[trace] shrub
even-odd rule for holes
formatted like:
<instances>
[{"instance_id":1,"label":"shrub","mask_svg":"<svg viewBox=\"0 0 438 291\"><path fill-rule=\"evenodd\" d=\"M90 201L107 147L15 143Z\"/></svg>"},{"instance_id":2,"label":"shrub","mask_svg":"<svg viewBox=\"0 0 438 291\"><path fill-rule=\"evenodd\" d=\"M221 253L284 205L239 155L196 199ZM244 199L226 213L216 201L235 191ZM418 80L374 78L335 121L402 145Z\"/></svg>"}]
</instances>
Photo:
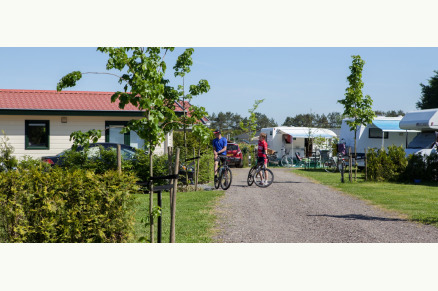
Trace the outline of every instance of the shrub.
<instances>
[{"instance_id":1,"label":"shrub","mask_svg":"<svg viewBox=\"0 0 438 291\"><path fill-rule=\"evenodd\" d=\"M1 240L7 242L35 242L39 243L50 242L125 242L129 240L133 231L133 206L134 201L130 193L137 191L136 178L130 174L119 175L116 171L110 171L101 175L96 175L89 171L77 169L73 170L67 170L60 168L55 168L50 171L41 171L40 167L36 166L21 170L0 173L0 216Z\"/></svg>"},{"instance_id":2,"label":"shrub","mask_svg":"<svg viewBox=\"0 0 438 291\"><path fill-rule=\"evenodd\" d=\"M9 144L9 139L6 135L4 131L2 130L3 135L4 135L0 140L0 171L7 171L12 169L16 167L18 163L17 159L12 155L14 151L14 150L13 146Z\"/></svg>"},{"instance_id":3,"label":"shrub","mask_svg":"<svg viewBox=\"0 0 438 291\"><path fill-rule=\"evenodd\" d=\"M403 147L398 147L393 145L388 147L388 153L383 149L377 149L369 148L367 154L367 169L370 180L379 181L396 181L400 180L406 168L407 161Z\"/></svg>"},{"instance_id":4,"label":"shrub","mask_svg":"<svg viewBox=\"0 0 438 291\"><path fill-rule=\"evenodd\" d=\"M426 158L426 162L425 179L431 181L438 181L438 155L435 151L434 153L432 153Z\"/></svg>"},{"instance_id":5,"label":"shrub","mask_svg":"<svg viewBox=\"0 0 438 291\"><path fill-rule=\"evenodd\" d=\"M403 179L406 181L411 181L415 179L425 179L426 173L426 161L424 156L420 154L413 154L408 156L408 163L403 175Z\"/></svg>"},{"instance_id":6,"label":"shrub","mask_svg":"<svg viewBox=\"0 0 438 291\"><path fill-rule=\"evenodd\" d=\"M97 174L102 174L108 171L113 171L117 170L117 152L112 149L106 149L100 145L97 150L100 151L93 156L92 157L89 150L83 151L79 151L67 150L61 159L60 167L67 169L83 169L87 170L92 171ZM122 159L122 170L131 170L133 166L131 161Z\"/></svg>"}]
</instances>

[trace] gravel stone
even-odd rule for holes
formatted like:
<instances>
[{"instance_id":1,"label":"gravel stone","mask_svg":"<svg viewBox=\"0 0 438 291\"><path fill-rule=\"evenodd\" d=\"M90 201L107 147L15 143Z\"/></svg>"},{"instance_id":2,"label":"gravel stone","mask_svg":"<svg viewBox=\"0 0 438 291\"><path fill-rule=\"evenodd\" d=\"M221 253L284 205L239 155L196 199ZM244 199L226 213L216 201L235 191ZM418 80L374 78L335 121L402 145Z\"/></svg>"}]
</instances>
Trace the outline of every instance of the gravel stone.
<instances>
[{"instance_id":1,"label":"gravel stone","mask_svg":"<svg viewBox=\"0 0 438 291\"><path fill-rule=\"evenodd\" d=\"M314 183L308 179L294 174L290 169L272 168L275 179L273 184L267 188L260 188L254 185L250 187L246 184L248 169L232 168L233 183L217 206L216 210L218 216L216 242L231 243L376 243L431 243L438 242L438 228L431 226L408 221L396 213L380 209L361 200L323 185Z\"/></svg>"}]
</instances>

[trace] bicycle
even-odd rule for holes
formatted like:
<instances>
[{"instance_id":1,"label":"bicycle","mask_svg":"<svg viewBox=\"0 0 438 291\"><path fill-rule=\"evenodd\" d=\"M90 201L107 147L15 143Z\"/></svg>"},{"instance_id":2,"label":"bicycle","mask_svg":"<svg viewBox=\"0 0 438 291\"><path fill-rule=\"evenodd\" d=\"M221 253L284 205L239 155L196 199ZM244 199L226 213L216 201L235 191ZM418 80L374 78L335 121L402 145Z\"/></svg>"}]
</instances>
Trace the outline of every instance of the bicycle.
<instances>
[{"instance_id":1,"label":"bicycle","mask_svg":"<svg viewBox=\"0 0 438 291\"><path fill-rule=\"evenodd\" d=\"M258 163L251 168L248 174L247 182L248 186L250 186L255 182L256 186L260 187L265 188L269 186L273 183L274 179L274 175L272 171L270 169L266 168L265 164L262 162L263 163ZM265 178L266 172L268 172L268 182Z\"/></svg>"},{"instance_id":2,"label":"bicycle","mask_svg":"<svg viewBox=\"0 0 438 291\"><path fill-rule=\"evenodd\" d=\"M283 148L281 149L282 153L283 153L281 158L280 161L281 166L286 167L293 167L293 158L288 154L290 153Z\"/></svg>"},{"instance_id":3,"label":"bicycle","mask_svg":"<svg viewBox=\"0 0 438 291\"><path fill-rule=\"evenodd\" d=\"M215 189L218 189L220 186L223 190L227 190L230 186L232 181L232 173L228 165L227 159L226 155L225 157L219 156L220 164L218 165L219 167L217 175L214 182Z\"/></svg>"},{"instance_id":4,"label":"bicycle","mask_svg":"<svg viewBox=\"0 0 438 291\"><path fill-rule=\"evenodd\" d=\"M324 162L323 165L324 170L327 172L335 172L340 171L339 167L342 163L343 164L345 169L345 158L343 158L341 154L339 154L335 157L332 157Z\"/></svg>"}]
</instances>

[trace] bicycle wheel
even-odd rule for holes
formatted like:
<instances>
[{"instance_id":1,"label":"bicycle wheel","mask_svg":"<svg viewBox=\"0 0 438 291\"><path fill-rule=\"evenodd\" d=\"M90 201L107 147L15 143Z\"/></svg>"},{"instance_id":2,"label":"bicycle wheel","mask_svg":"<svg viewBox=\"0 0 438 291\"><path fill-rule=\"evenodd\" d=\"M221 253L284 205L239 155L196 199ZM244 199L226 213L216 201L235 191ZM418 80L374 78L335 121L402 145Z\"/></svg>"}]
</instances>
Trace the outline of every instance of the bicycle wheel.
<instances>
[{"instance_id":1,"label":"bicycle wheel","mask_svg":"<svg viewBox=\"0 0 438 291\"><path fill-rule=\"evenodd\" d=\"M219 178L222 171L220 170L219 169L217 176L214 181L214 185L215 189L219 189L220 185L220 178Z\"/></svg>"},{"instance_id":2,"label":"bicycle wheel","mask_svg":"<svg viewBox=\"0 0 438 291\"><path fill-rule=\"evenodd\" d=\"M252 167L249 172L248 175L247 182L248 186L251 186L254 182L254 176L256 169L256 167Z\"/></svg>"},{"instance_id":3,"label":"bicycle wheel","mask_svg":"<svg viewBox=\"0 0 438 291\"><path fill-rule=\"evenodd\" d=\"M283 167L291 167L293 166L292 161L292 160L289 156L285 155L284 155L281 160L280 162Z\"/></svg>"},{"instance_id":4,"label":"bicycle wheel","mask_svg":"<svg viewBox=\"0 0 438 291\"><path fill-rule=\"evenodd\" d=\"M232 173L230 169L229 168L225 168L222 172L219 181L220 179L220 185L223 190L227 190L230 186L232 181Z\"/></svg>"},{"instance_id":5,"label":"bicycle wheel","mask_svg":"<svg viewBox=\"0 0 438 291\"><path fill-rule=\"evenodd\" d=\"M269 186L273 183L274 179L274 175L272 171L270 169L261 167L261 168L258 169L254 176L255 184L259 187L265 188ZM265 176L266 174L267 176L267 177Z\"/></svg>"},{"instance_id":6,"label":"bicycle wheel","mask_svg":"<svg viewBox=\"0 0 438 291\"><path fill-rule=\"evenodd\" d=\"M333 172L333 173L337 171L338 170L337 163L332 159L329 160L324 163L324 167L325 171L329 172Z\"/></svg>"}]
</instances>

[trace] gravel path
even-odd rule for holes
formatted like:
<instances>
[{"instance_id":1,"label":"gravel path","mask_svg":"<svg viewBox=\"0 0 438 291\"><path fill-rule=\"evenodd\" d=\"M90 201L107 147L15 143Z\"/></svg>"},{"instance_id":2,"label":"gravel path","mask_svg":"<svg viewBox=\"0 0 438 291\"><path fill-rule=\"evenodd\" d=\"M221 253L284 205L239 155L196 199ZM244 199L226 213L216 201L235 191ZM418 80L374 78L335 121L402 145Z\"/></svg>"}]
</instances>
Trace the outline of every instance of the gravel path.
<instances>
[{"instance_id":1,"label":"gravel path","mask_svg":"<svg viewBox=\"0 0 438 291\"><path fill-rule=\"evenodd\" d=\"M283 243L287 242L300 243L391 243L438 242L438 228L407 221L393 213L381 210L360 200L325 186L313 183L308 179L296 175L287 169L273 169L275 180L271 186L265 189L255 186L247 187L247 180L248 169L233 169L233 180L232 185L226 192L225 196L220 202L217 208L219 218L218 225L218 233L215 238L216 242L237 243L268 243L272 242Z\"/></svg>"}]
</instances>

